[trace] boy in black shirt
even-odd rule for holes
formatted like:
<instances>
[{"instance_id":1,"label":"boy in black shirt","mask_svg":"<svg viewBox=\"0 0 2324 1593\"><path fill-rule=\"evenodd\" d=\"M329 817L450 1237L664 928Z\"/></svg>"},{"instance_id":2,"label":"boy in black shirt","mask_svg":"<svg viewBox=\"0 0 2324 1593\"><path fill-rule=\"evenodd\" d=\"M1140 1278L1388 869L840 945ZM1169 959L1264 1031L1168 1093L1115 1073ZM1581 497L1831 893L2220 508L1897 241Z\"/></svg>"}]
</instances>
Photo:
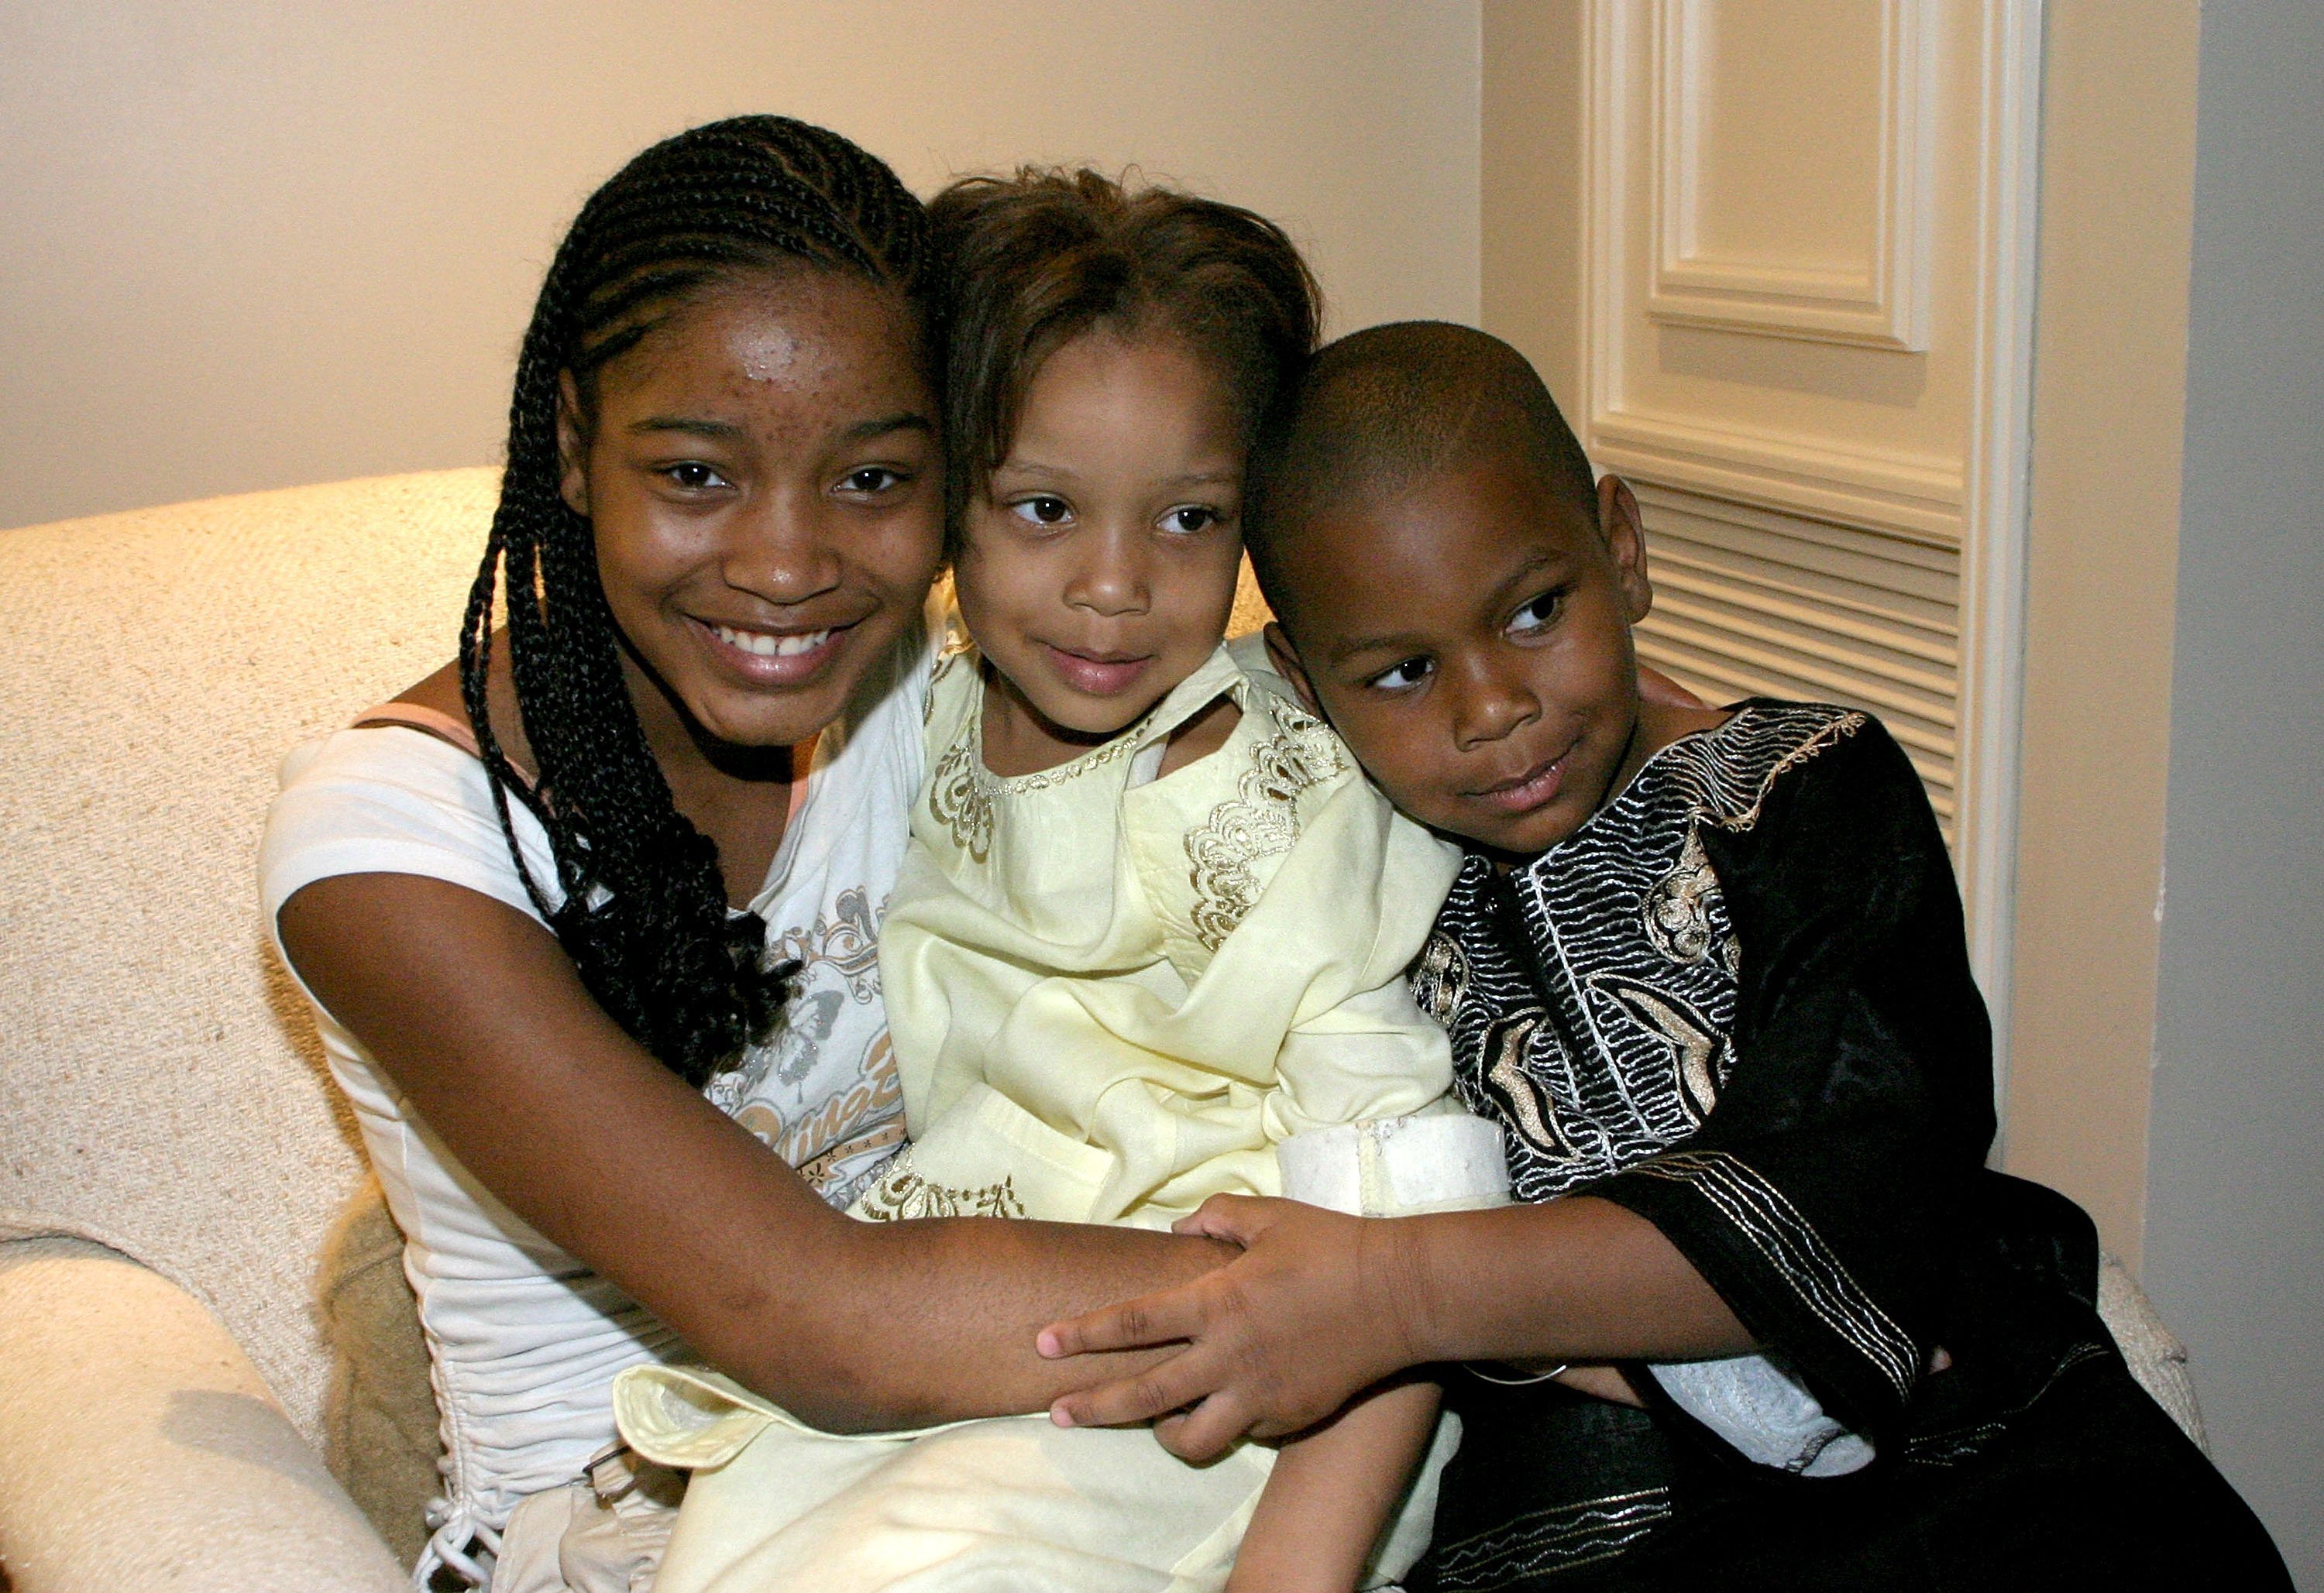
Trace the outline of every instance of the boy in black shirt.
<instances>
[{"instance_id":1,"label":"boy in black shirt","mask_svg":"<svg viewBox=\"0 0 2324 1593\"><path fill-rule=\"evenodd\" d=\"M1185 1353L1138 1380L1061 1401L1059 1420L1120 1422L1179 1409L1165 1441L1196 1457L1242 1433L1296 1431L1379 1378L1438 1361L1467 1429L1415 1588L1834 1587L2289 1586L2257 1520L2129 1376L2094 1311L2098 1248L2089 1220L2061 1196L1982 1167L1994 1129L1989 1036L1942 839L1913 767L1876 720L1849 709L1756 700L1715 712L1640 693L1630 630L1651 602L1635 500L1591 470L1530 366L1498 340L1458 327L1413 323L1356 334L1320 354L1254 459L1245 516L1277 665L1406 814L1462 843L1469 855L1413 977L1416 996L1449 1028L1463 1100L1505 1128L1517 1206L1496 1211L1366 1221L1277 1202L1216 1201L1182 1226L1246 1247L1210 1279L1045 1333L1052 1354L1188 1339Z\"/></svg>"}]
</instances>

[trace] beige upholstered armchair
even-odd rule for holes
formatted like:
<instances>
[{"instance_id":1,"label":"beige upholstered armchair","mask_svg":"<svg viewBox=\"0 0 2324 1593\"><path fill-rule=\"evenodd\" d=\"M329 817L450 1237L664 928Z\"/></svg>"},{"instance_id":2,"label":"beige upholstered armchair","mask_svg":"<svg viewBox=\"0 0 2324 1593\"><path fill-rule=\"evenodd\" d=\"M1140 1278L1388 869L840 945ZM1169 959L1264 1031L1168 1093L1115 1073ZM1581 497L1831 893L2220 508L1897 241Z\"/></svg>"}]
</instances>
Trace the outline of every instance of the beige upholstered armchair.
<instances>
[{"instance_id":1,"label":"beige upholstered armchair","mask_svg":"<svg viewBox=\"0 0 2324 1593\"><path fill-rule=\"evenodd\" d=\"M493 499L495 472L475 470L355 481L0 532L0 1562L15 1593L248 1592L391 1593L420 1545L436 1436L397 1241L366 1182L352 1126L335 1101L304 1006L267 949L256 907L254 853L281 758L447 658ZM2109 1317L2147 1384L2191 1426L2182 1356L2117 1267L2109 1269Z\"/></svg>"},{"instance_id":2,"label":"beige upholstered armchair","mask_svg":"<svg viewBox=\"0 0 2324 1593\"><path fill-rule=\"evenodd\" d=\"M435 1440L419 1341L382 1208L355 1201L366 1177L351 1122L336 1102L304 1005L266 948L255 899L254 852L281 756L447 659L491 510L497 472L468 470L291 490L0 532L0 1559L16 1593L295 1588L309 1593L399 1588L419 1539ZM396 1337L359 1357L334 1353L334 1339ZM385 1525L394 1548L369 1524L342 1478ZM378 1387L380 1365L403 1367L401 1388ZM328 1295L317 1281L331 1239Z\"/></svg>"}]
</instances>

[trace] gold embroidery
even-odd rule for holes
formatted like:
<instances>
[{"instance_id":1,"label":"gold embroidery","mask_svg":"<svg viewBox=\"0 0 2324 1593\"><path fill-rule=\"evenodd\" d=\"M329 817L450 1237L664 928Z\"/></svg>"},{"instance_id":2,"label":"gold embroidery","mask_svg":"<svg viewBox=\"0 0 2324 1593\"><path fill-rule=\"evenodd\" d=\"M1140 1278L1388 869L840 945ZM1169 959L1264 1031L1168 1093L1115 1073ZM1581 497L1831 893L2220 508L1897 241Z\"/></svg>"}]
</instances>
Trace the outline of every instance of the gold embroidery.
<instances>
[{"instance_id":1,"label":"gold embroidery","mask_svg":"<svg viewBox=\"0 0 2324 1593\"><path fill-rule=\"evenodd\" d=\"M982 743L982 699L981 693L969 713L967 724L938 762L931 778L928 800L931 815L947 827L955 843L979 863L988 861L994 823L996 797L1050 787L1124 757L1136 750L1152 712L1110 741L1078 758L1051 769L1008 778L993 775L986 766Z\"/></svg>"},{"instance_id":2,"label":"gold embroidery","mask_svg":"<svg viewBox=\"0 0 2324 1593\"><path fill-rule=\"evenodd\" d=\"M932 1183L911 1170L911 1153L908 1149L898 1155L876 1185L861 1198L860 1210L865 1220L887 1221L936 1217L977 1216L1023 1220L1027 1212L1013 1186L1013 1177L975 1189L963 1189Z\"/></svg>"},{"instance_id":3,"label":"gold embroidery","mask_svg":"<svg viewBox=\"0 0 2324 1593\"><path fill-rule=\"evenodd\" d=\"M1776 760L1760 779L1750 806L1743 812L1715 819L1721 828L1734 833L1747 833L1755 826L1768 793L1784 773L1809 760L1829 746L1854 734L1867 723L1866 714L1849 711L1832 719Z\"/></svg>"},{"instance_id":4,"label":"gold embroidery","mask_svg":"<svg viewBox=\"0 0 2324 1593\"><path fill-rule=\"evenodd\" d=\"M1536 1150L1545 1156L1571 1160L1576 1156L1560 1126L1554 1095L1525 1066L1529 1040L1545 1016L1536 1008L1492 1023L1484 1042L1489 1060L1482 1072L1508 1108L1510 1125Z\"/></svg>"},{"instance_id":5,"label":"gold embroidery","mask_svg":"<svg viewBox=\"0 0 2324 1593\"><path fill-rule=\"evenodd\" d=\"M1213 953L1259 900L1260 889L1253 865L1263 859L1289 850L1299 835L1296 804L1303 792L1342 771L1346 765L1337 739L1320 721L1286 704L1275 708L1279 729L1253 750L1253 766L1241 776L1236 796L1218 805L1204 824L1188 833L1185 841L1196 901L1191 916L1196 937Z\"/></svg>"},{"instance_id":6,"label":"gold embroidery","mask_svg":"<svg viewBox=\"0 0 2324 1593\"><path fill-rule=\"evenodd\" d=\"M964 734L949 748L938 763L931 779L928 801L931 816L947 826L956 844L981 863L988 859L993 820L991 794L986 783L975 778L981 771L975 735Z\"/></svg>"},{"instance_id":7,"label":"gold embroidery","mask_svg":"<svg viewBox=\"0 0 2324 1593\"><path fill-rule=\"evenodd\" d=\"M924 728L932 719L937 701L936 687L959 666L959 661L970 645L963 637L948 637L940 649L929 679L929 687L923 703L923 723Z\"/></svg>"},{"instance_id":8,"label":"gold embroidery","mask_svg":"<svg viewBox=\"0 0 2324 1593\"><path fill-rule=\"evenodd\" d=\"M1680 857L1671 871L1647 891L1641 905L1647 942L1665 959L1683 966L1706 962L1711 952L1711 902L1720 895L1720 884L1702 842L1698 825L1690 824Z\"/></svg>"},{"instance_id":9,"label":"gold embroidery","mask_svg":"<svg viewBox=\"0 0 2324 1593\"><path fill-rule=\"evenodd\" d=\"M1439 1024L1449 1027L1453 1014L1466 998L1470 977L1468 959L1455 938L1440 929L1433 930L1408 977L1420 1008Z\"/></svg>"},{"instance_id":10,"label":"gold embroidery","mask_svg":"<svg viewBox=\"0 0 2324 1593\"><path fill-rule=\"evenodd\" d=\"M1780 1190L1738 1156L1725 1151L1683 1151L1661 1155L1631 1165L1625 1173L1688 1184L1764 1257L1812 1312L1874 1365L1902 1396L1909 1395L1923 1358L1915 1341L1853 1277L1816 1229Z\"/></svg>"},{"instance_id":11,"label":"gold embroidery","mask_svg":"<svg viewBox=\"0 0 2324 1593\"><path fill-rule=\"evenodd\" d=\"M1672 1045L1679 1099L1697 1122L1709 1115L1716 1103L1718 1088L1729 1070L1727 1039L1711 1021L1675 994L1637 981L1608 974L1591 978L1591 988L1610 997L1636 1025Z\"/></svg>"}]
</instances>

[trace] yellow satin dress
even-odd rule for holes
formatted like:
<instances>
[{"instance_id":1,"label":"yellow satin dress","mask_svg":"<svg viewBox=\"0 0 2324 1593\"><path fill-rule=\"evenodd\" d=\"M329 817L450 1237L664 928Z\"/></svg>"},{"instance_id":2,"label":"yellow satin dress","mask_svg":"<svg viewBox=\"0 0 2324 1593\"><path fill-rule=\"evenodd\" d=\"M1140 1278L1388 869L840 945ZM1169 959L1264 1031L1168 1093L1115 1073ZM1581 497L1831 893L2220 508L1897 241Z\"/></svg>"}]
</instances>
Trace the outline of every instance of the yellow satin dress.
<instances>
[{"instance_id":1,"label":"yellow satin dress","mask_svg":"<svg viewBox=\"0 0 2324 1593\"><path fill-rule=\"evenodd\" d=\"M1458 852L1393 813L1338 741L1265 667L1255 637L1222 649L1132 729L1066 764L1024 777L993 776L982 757L983 679L973 649L947 657L932 687L927 732L931 772L881 935L881 975L912 1142L853 1209L864 1220L970 1215L1166 1226L1216 1193L1284 1193L1276 1146L1305 1132L1450 1111L1447 1041L1415 1005L1403 979L1458 868ZM1222 1588L1274 1454L1251 1443L1204 1469L1176 1461L1144 1430L1058 1429L1040 1415L982 1420L900 1434L844 1437L814 1430L716 1374L641 1367L616 1386L622 1432L644 1454L696 1469L657 1585L658 1593L768 1593L788 1588L1194 1593ZM1448 1423L1374 1558L1375 1582L1398 1578L1425 1545L1437 1475L1458 1436ZM1155 773L1170 734L1223 695L1241 714L1222 749L1164 777ZM1426 1206L1496 1203L1493 1191L1429 1188Z\"/></svg>"}]
</instances>

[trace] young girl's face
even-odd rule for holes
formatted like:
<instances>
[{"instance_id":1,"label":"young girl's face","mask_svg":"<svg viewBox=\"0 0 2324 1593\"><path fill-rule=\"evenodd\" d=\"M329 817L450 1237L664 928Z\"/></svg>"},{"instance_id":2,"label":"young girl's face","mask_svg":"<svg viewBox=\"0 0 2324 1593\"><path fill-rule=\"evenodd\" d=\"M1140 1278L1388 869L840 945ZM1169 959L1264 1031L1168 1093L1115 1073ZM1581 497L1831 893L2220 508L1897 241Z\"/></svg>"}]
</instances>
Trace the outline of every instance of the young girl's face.
<instances>
[{"instance_id":1,"label":"young girl's face","mask_svg":"<svg viewBox=\"0 0 2324 1593\"><path fill-rule=\"evenodd\" d=\"M1204 662L1220 641L1233 599L1241 548L1238 524L1244 449L1224 384L1181 338L1166 333L1127 337L1100 327L1074 338L1047 358L1029 386L1009 454L969 507L956 576L962 617L1017 705L1052 740L1067 744L1108 737L1126 728Z\"/></svg>"},{"instance_id":2,"label":"young girl's face","mask_svg":"<svg viewBox=\"0 0 2324 1593\"><path fill-rule=\"evenodd\" d=\"M740 748L792 745L831 723L918 613L941 554L941 473L932 404L910 310L897 295L848 276L802 269L716 285L677 304L641 341L598 372L586 437L571 386L563 423L566 501L592 520L601 582L629 651L624 663L650 732L692 719L687 730Z\"/></svg>"}]
</instances>

